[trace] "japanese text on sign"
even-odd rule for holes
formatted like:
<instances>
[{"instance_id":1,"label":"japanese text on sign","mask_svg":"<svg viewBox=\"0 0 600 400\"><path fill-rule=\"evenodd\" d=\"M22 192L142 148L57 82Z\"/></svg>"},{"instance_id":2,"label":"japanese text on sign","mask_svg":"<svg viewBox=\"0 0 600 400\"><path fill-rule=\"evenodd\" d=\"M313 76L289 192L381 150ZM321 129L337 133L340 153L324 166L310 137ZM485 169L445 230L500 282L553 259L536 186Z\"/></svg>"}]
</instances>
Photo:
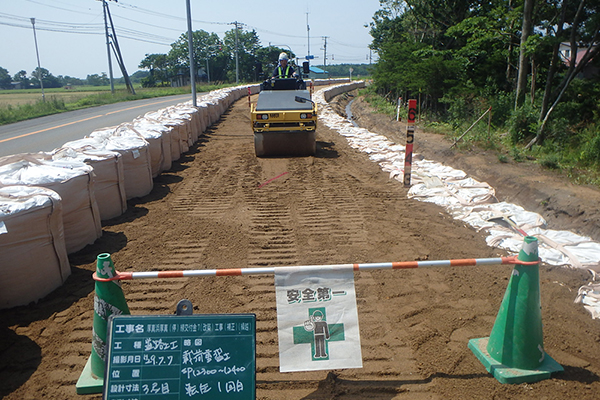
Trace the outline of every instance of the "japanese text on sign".
<instances>
[{"instance_id":1,"label":"japanese text on sign","mask_svg":"<svg viewBox=\"0 0 600 400\"><path fill-rule=\"evenodd\" d=\"M175 399L254 399L255 389L255 315L226 315L150 316L121 315L112 317L109 329L109 350L104 392L104 398L108 400Z\"/></svg>"}]
</instances>

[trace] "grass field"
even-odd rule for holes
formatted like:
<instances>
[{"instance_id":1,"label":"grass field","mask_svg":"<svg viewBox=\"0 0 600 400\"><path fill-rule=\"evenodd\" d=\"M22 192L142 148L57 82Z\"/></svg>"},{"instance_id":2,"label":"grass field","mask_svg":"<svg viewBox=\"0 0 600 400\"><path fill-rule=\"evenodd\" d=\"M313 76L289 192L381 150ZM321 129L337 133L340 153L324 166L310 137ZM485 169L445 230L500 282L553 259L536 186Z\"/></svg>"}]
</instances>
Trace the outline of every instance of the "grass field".
<instances>
[{"instance_id":1,"label":"grass field","mask_svg":"<svg viewBox=\"0 0 600 400\"><path fill-rule=\"evenodd\" d=\"M33 90L21 91L5 90L0 92L0 108L11 106L18 106L26 104L34 104L41 100L42 98L41 90ZM52 98L61 100L66 103L73 103L87 96L101 93L104 91L91 91L69 90L63 90L61 91L45 91L45 95L46 99L52 99Z\"/></svg>"},{"instance_id":2,"label":"grass field","mask_svg":"<svg viewBox=\"0 0 600 400\"><path fill-rule=\"evenodd\" d=\"M42 101L41 89L9 90L0 90L0 125L12 123L43 116L95 106L133 100L191 93L191 87L173 88L169 87L155 88L135 88L136 95L129 94L124 85L116 86L114 94L110 92L110 87L95 87L91 86L73 87L72 89L56 88L45 90L45 101ZM209 91L232 85L197 85L198 93Z\"/></svg>"}]
</instances>

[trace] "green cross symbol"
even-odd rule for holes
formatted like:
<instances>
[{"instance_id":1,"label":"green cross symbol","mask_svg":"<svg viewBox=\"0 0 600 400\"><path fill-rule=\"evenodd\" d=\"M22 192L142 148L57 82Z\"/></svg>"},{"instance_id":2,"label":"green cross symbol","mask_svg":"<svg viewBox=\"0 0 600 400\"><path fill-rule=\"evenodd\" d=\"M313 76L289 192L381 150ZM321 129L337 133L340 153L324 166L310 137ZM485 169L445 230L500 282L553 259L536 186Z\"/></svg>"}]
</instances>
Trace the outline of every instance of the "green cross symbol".
<instances>
[{"instance_id":1,"label":"green cross symbol","mask_svg":"<svg viewBox=\"0 0 600 400\"><path fill-rule=\"evenodd\" d=\"M325 360L329 360L329 352L328 343L332 341L345 341L344 323L326 324L326 307L308 308L309 319L301 326L297 326L293 327L293 334L294 344L311 344L311 356L313 361Z\"/></svg>"}]
</instances>

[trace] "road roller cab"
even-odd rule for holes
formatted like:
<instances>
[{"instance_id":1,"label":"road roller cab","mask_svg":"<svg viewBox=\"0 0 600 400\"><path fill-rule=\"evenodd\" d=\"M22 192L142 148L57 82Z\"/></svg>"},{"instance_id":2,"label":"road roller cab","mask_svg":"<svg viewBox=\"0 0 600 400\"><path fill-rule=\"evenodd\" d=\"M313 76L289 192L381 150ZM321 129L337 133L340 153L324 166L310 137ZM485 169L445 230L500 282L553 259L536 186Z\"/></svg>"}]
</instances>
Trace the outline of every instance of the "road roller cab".
<instances>
[{"instance_id":1,"label":"road roller cab","mask_svg":"<svg viewBox=\"0 0 600 400\"><path fill-rule=\"evenodd\" d=\"M317 110L316 105L311 99L310 93L306 88L305 82L299 78L288 78L286 79L271 79L261 83L261 90L256 104L251 104L251 121L254 134L255 152L258 157L269 156L310 156L316 154L316 145L315 132L317 125Z\"/></svg>"}]
</instances>

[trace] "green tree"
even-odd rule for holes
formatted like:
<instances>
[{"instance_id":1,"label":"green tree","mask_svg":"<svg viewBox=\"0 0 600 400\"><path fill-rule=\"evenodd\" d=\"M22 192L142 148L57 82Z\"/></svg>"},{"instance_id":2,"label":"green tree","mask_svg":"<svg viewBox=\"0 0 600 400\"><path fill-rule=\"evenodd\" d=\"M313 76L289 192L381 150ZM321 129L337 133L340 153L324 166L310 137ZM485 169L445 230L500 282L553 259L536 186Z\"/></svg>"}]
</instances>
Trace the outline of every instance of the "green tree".
<instances>
[{"instance_id":1,"label":"green tree","mask_svg":"<svg viewBox=\"0 0 600 400\"><path fill-rule=\"evenodd\" d=\"M375 87L382 94L391 94L393 98L415 96L422 90L430 100L433 108L437 109L443 96L456 86L459 82L464 81L465 58L455 53L454 47L458 47L458 43L448 32L447 23L435 18L426 21L427 15L439 15L438 11L432 9L432 5L425 1L417 2L381 1L383 8L376 13L371 24L371 34L375 39L371 46L378 52L379 60L374 69Z\"/></svg>"},{"instance_id":2,"label":"green tree","mask_svg":"<svg viewBox=\"0 0 600 400\"><path fill-rule=\"evenodd\" d=\"M365 77L370 75L371 71L374 67L368 64L335 64L330 65L317 65L317 67L326 71L330 77L349 77L349 69L353 68L352 77Z\"/></svg>"},{"instance_id":3,"label":"green tree","mask_svg":"<svg viewBox=\"0 0 600 400\"><path fill-rule=\"evenodd\" d=\"M0 68L0 88L5 89L11 89L12 85L11 84L12 80L10 76L9 71L1 67Z\"/></svg>"},{"instance_id":4,"label":"green tree","mask_svg":"<svg viewBox=\"0 0 600 400\"><path fill-rule=\"evenodd\" d=\"M37 67L31 74L32 78L31 77L31 82L35 88L40 88L41 86L39 81L39 77L41 77L43 84L44 88L56 88L61 87L60 81L46 69Z\"/></svg>"},{"instance_id":5,"label":"green tree","mask_svg":"<svg viewBox=\"0 0 600 400\"><path fill-rule=\"evenodd\" d=\"M145 87L164 86L169 84L171 74L174 68L167 54L146 54L146 56L140 63L138 67L140 68L149 70L150 75L142 79L142 85Z\"/></svg>"},{"instance_id":6,"label":"green tree","mask_svg":"<svg viewBox=\"0 0 600 400\"><path fill-rule=\"evenodd\" d=\"M67 76L58 75L57 78L61 86L69 86L84 85L85 81L79 78L73 77L67 75Z\"/></svg>"},{"instance_id":7,"label":"green tree","mask_svg":"<svg viewBox=\"0 0 600 400\"><path fill-rule=\"evenodd\" d=\"M374 71L375 87L381 94L405 96L422 89L429 103L435 107L438 102L446 106L439 111L447 111L452 118L467 117L494 103L496 123L505 123L519 143L540 144L549 138L559 148L565 148L575 143L570 135L566 135L568 124L580 126L590 120L600 118L595 101L595 87L600 77L588 78L584 84L578 78L593 63L600 64L600 0L493 0L482 2L471 0L380 0L381 9L376 12L370 25L373 40L370 47L378 52L379 58ZM468 112L455 113L458 108Z\"/></svg>"},{"instance_id":8,"label":"green tree","mask_svg":"<svg viewBox=\"0 0 600 400\"><path fill-rule=\"evenodd\" d=\"M230 60L229 52L221 42L216 33L209 33L203 30L197 30L192 33L192 44L194 51L194 59L196 71L206 71L207 60L208 62L209 73L212 81L226 81L226 72L229 66ZM168 54L168 58L173 68L172 74L187 74L189 77L189 62L188 39L187 33L183 33L175 43L171 44L171 49Z\"/></svg>"},{"instance_id":9,"label":"green tree","mask_svg":"<svg viewBox=\"0 0 600 400\"><path fill-rule=\"evenodd\" d=\"M515 58L514 32L506 28L513 25L514 13L505 2L497 2L496 7L491 9L487 12L475 14L448 28L447 34L455 38L457 45L454 56L462 60L465 69L466 79L476 87L481 88L492 85L494 89L510 91L513 87L511 71L513 67L511 60Z\"/></svg>"},{"instance_id":10,"label":"green tree","mask_svg":"<svg viewBox=\"0 0 600 400\"><path fill-rule=\"evenodd\" d=\"M600 48L597 44L600 40L600 2L596 0L589 1L583 0L564 0L553 3L558 24L550 22L544 23L548 28L548 42L552 43L552 56L547 76L546 85L539 118L539 127L534 138L527 144L526 149L537 143L542 143L545 139L547 134L545 130L551 114L556 110L559 103L568 92L569 87L577 76L600 55ZM569 57L559 56L558 51L561 41L569 41ZM575 102L582 105L586 102L580 95ZM579 113L570 110L571 116L585 112L584 106ZM565 73L557 73L566 65Z\"/></svg>"},{"instance_id":11,"label":"green tree","mask_svg":"<svg viewBox=\"0 0 600 400\"><path fill-rule=\"evenodd\" d=\"M95 86L106 86L110 84L110 81L106 73L102 72L101 75L96 74L88 75L87 74L86 82L88 85Z\"/></svg>"},{"instance_id":12,"label":"green tree","mask_svg":"<svg viewBox=\"0 0 600 400\"><path fill-rule=\"evenodd\" d=\"M255 54L256 59L255 72L258 74L254 80L263 80L271 77L272 72L277 66L280 53L285 52L292 61L297 56L289 50L274 46L269 46L267 47L260 47L256 49Z\"/></svg>"},{"instance_id":13,"label":"green tree","mask_svg":"<svg viewBox=\"0 0 600 400\"><path fill-rule=\"evenodd\" d=\"M30 80L27 76L27 72L24 70L20 70L19 72L14 75L13 80L15 82L20 82L23 89L29 88L30 84Z\"/></svg>"},{"instance_id":14,"label":"green tree","mask_svg":"<svg viewBox=\"0 0 600 400\"><path fill-rule=\"evenodd\" d=\"M258 59L255 52L260 48L260 40L255 30L249 31L245 31L239 27L236 36L236 27L231 30L226 32L223 41L225 47L228 51L230 56L230 63L231 67L227 73L228 80L234 82L236 79L236 42L237 44L237 51L239 78L241 82L258 81L258 75L257 67Z\"/></svg>"}]
</instances>

